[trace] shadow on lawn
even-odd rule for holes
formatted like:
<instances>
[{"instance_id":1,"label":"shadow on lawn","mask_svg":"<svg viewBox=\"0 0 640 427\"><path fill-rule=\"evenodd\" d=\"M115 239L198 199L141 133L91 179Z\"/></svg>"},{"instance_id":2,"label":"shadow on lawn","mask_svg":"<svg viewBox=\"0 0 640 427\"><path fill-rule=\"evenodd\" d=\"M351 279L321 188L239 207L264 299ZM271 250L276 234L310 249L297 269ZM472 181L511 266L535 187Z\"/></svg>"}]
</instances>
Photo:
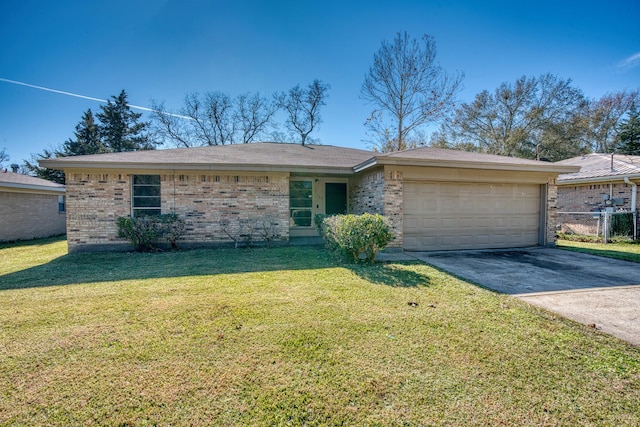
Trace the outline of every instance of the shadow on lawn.
<instances>
[{"instance_id":1,"label":"shadow on lawn","mask_svg":"<svg viewBox=\"0 0 640 427\"><path fill-rule=\"evenodd\" d=\"M404 262L391 264L385 263L378 263L371 265L364 265L360 264L352 265L345 265L349 268L356 274L362 278L372 283L395 287L408 287L429 286L430 280L427 275L418 273L406 267L410 265L420 264L420 262Z\"/></svg>"},{"instance_id":2,"label":"shadow on lawn","mask_svg":"<svg viewBox=\"0 0 640 427\"><path fill-rule=\"evenodd\" d=\"M640 253L627 252L612 250L603 249L587 248L576 247L566 246L559 246L559 249L599 256L622 260L640 263Z\"/></svg>"},{"instance_id":3,"label":"shadow on lawn","mask_svg":"<svg viewBox=\"0 0 640 427\"><path fill-rule=\"evenodd\" d=\"M351 270L360 277L373 283L391 286L419 286L428 284L428 277L404 268L398 264L352 265L337 263L333 257L324 250L316 247L296 247L240 249L202 249L155 253L82 253L66 254L47 263L0 276L0 290L31 288L111 281L142 280L162 278L196 276L289 270L304 270L343 267Z\"/></svg>"}]
</instances>

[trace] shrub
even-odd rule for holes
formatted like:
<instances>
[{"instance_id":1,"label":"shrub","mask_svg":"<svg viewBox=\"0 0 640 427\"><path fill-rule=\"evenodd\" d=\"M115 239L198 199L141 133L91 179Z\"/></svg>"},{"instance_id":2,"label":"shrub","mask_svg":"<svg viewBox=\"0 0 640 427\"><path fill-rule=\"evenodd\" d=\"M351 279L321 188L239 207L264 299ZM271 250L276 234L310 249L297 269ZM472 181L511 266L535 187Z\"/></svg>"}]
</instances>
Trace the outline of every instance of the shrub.
<instances>
[{"instance_id":1,"label":"shrub","mask_svg":"<svg viewBox=\"0 0 640 427\"><path fill-rule=\"evenodd\" d=\"M325 217L320 228L328 249L338 252L347 260L351 262L357 262L362 259L370 263L374 261L378 252L386 247L393 237L388 221L382 215L366 213L362 215L338 215Z\"/></svg>"},{"instance_id":2,"label":"shrub","mask_svg":"<svg viewBox=\"0 0 640 427\"><path fill-rule=\"evenodd\" d=\"M269 249L271 246L271 242L280 238L281 236L278 230L278 222L274 217L270 216L264 216L266 217L259 218L256 222L256 228L259 235L266 244Z\"/></svg>"},{"instance_id":3,"label":"shrub","mask_svg":"<svg viewBox=\"0 0 640 427\"><path fill-rule=\"evenodd\" d=\"M185 227L184 221L179 218L177 214L171 213L170 214L141 216L132 218L130 217L120 217L117 219L118 237L128 239L137 252L143 252L155 251L159 250L159 245L163 240L172 248L178 248L177 241L184 235Z\"/></svg>"},{"instance_id":4,"label":"shrub","mask_svg":"<svg viewBox=\"0 0 640 427\"><path fill-rule=\"evenodd\" d=\"M621 212L619 213L614 213L611 218L611 236L633 236L633 226L634 214L631 212Z\"/></svg>"}]
</instances>

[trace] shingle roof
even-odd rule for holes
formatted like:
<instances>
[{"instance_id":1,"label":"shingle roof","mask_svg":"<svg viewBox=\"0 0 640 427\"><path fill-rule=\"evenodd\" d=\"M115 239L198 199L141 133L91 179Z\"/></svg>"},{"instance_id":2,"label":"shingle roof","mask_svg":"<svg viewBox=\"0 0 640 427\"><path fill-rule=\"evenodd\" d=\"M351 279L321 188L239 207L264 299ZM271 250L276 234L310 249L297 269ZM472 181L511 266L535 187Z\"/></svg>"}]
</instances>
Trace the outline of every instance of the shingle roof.
<instances>
[{"instance_id":1,"label":"shingle roof","mask_svg":"<svg viewBox=\"0 0 640 427\"><path fill-rule=\"evenodd\" d=\"M578 169L570 165L558 165L558 163L547 162L511 157L431 147L421 147L387 154L380 154L355 168L357 169L367 167L372 163L383 164L394 164L447 167L461 167L510 170L523 170L557 172L571 172Z\"/></svg>"},{"instance_id":2,"label":"shingle roof","mask_svg":"<svg viewBox=\"0 0 640 427\"><path fill-rule=\"evenodd\" d=\"M595 153L577 157L558 162L558 164L567 165L580 166L581 168L579 172L563 174L559 176L558 183L600 181L615 179L622 179L626 176L630 178L640 178L640 156L633 156L616 154L614 155L608 154Z\"/></svg>"},{"instance_id":3,"label":"shingle roof","mask_svg":"<svg viewBox=\"0 0 640 427\"><path fill-rule=\"evenodd\" d=\"M49 190L59 192L64 192L65 186L54 182L26 175L5 171L0 171L0 187L39 190Z\"/></svg>"},{"instance_id":4,"label":"shingle roof","mask_svg":"<svg viewBox=\"0 0 640 427\"><path fill-rule=\"evenodd\" d=\"M375 153L371 151L327 145L307 145L280 143L254 143L230 145L115 153L59 158L39 161L44 167L63 169L75 168L166 169L231 170L250 170L296 172L306 172L321 171L328 173L350 174L376 165L387 164L452 167L474 167L516 170L524 169L537 171L568 172L576 170L574 166L559 166L553 163L528 160L524 159L426 147L386 154Z\"/></svg>"},{"instance_id":5,"label":"shingle roof","mask_svg":"<svg viewBox=\"0 0 640 427\"><path fill-rule=\"evenodd\" d=\"M289 170L296 167L349 169L372 156L371 151L325 145L307 145L283 143L254 143L217 146L196 147L190 148L125 152L60 158L40 162L48 167L68 167L87 166L101 164L116 164L121 167L129 165L134 166L146 165L165 166L189 166L210 169L237 169L243 167L263 167L269 170Z\"/></svg>"},{"instance_id":6,"label":"shingle roof","mask_svg":"<svg viewBox=\"0 0 640 427\"><path fill-rule=\"evenodd\" d=\"M386 157L419 159L464 162L479 162L524 165L541 165L540 161L519 158L480 153L430 147L420 147L418 148L405 150L403 151L390 153L385 155Z\"/></svg>"}]
</instances>

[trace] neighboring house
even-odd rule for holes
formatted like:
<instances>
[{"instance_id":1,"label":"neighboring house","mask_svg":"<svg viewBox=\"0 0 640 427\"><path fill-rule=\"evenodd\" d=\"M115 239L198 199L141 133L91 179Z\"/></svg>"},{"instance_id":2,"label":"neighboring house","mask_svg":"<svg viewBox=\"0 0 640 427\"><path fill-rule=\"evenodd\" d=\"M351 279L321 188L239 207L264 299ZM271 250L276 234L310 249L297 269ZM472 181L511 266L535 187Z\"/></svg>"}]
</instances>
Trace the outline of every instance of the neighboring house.
<instances>
[{"instance_id":1,"label":"neighboring house","mask_svg":"<svg viewBox=\"0 0 640 427\"><path fill-rule=\"evenodd\" d=\"M65 186L45 180L21 174L0 170L0 242L32 239L64 234L66 230L65 199Z\"/></svg>"},{"instance_id":2,"label":"neighboring house","mask_svg":"<svg viewBox=\"0 0 640 427\"><path fill-rule=\"evenodd\" d=\"M559 215L559 221L558 226L560 231L584 234L595 234L599 225L598 221L594 219L599 215L590 215L585 213L605 211L618 211L637 212L639 207L637 195L637 184L640 184L640 156L634 156L615 154L590 154L557 162L558 165L579 166L581 171L559 175L558 181L558 210L563 213Z\"/></svg>"},{"instance_id":3,"label":"neighboring house","mask_svg":"<svg viewBox=\"0 0 640 427\"><path fill-rule=\"evenodd\" d=\"M555 245L556 181L558 174L577 171L577 167L513 158L426 147L388 154L333 146L266 143L257 143L67 157L40 161L42 166L65 170L67 190L67 235L70 252L93 250L117 250L128 248L125 240L117 238L116 218L144 211L155 213L176 213L187 222L184 246L228 242L223 225L269 217L282 239L317 235L313 220L316 214L359 213L366 212L384 214L389 220L395 234L389 248L412 250L436 250L519 247L534 245Z\"/></svg>"}]
</instances>

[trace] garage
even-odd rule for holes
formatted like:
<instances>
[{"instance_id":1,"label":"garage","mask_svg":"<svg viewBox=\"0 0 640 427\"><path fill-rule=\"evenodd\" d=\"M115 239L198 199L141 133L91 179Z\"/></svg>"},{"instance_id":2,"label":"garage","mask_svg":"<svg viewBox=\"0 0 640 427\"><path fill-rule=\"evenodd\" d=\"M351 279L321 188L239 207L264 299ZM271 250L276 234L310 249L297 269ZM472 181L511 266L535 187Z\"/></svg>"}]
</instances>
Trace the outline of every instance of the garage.
<instances>
[{"instance_id":1,"label":"garage","mask_svg":"<svg viewBox=\"0 0 640 427\"><path fill-rule=\"evenodd\" d=\"M404 202L403 225L404 250L422 251L501 248L518 247L538 245L540 241L541 207L541 184L488 183L468 182L439 182L405 181L403 195Z\"/></svg>"}]
</instances>

